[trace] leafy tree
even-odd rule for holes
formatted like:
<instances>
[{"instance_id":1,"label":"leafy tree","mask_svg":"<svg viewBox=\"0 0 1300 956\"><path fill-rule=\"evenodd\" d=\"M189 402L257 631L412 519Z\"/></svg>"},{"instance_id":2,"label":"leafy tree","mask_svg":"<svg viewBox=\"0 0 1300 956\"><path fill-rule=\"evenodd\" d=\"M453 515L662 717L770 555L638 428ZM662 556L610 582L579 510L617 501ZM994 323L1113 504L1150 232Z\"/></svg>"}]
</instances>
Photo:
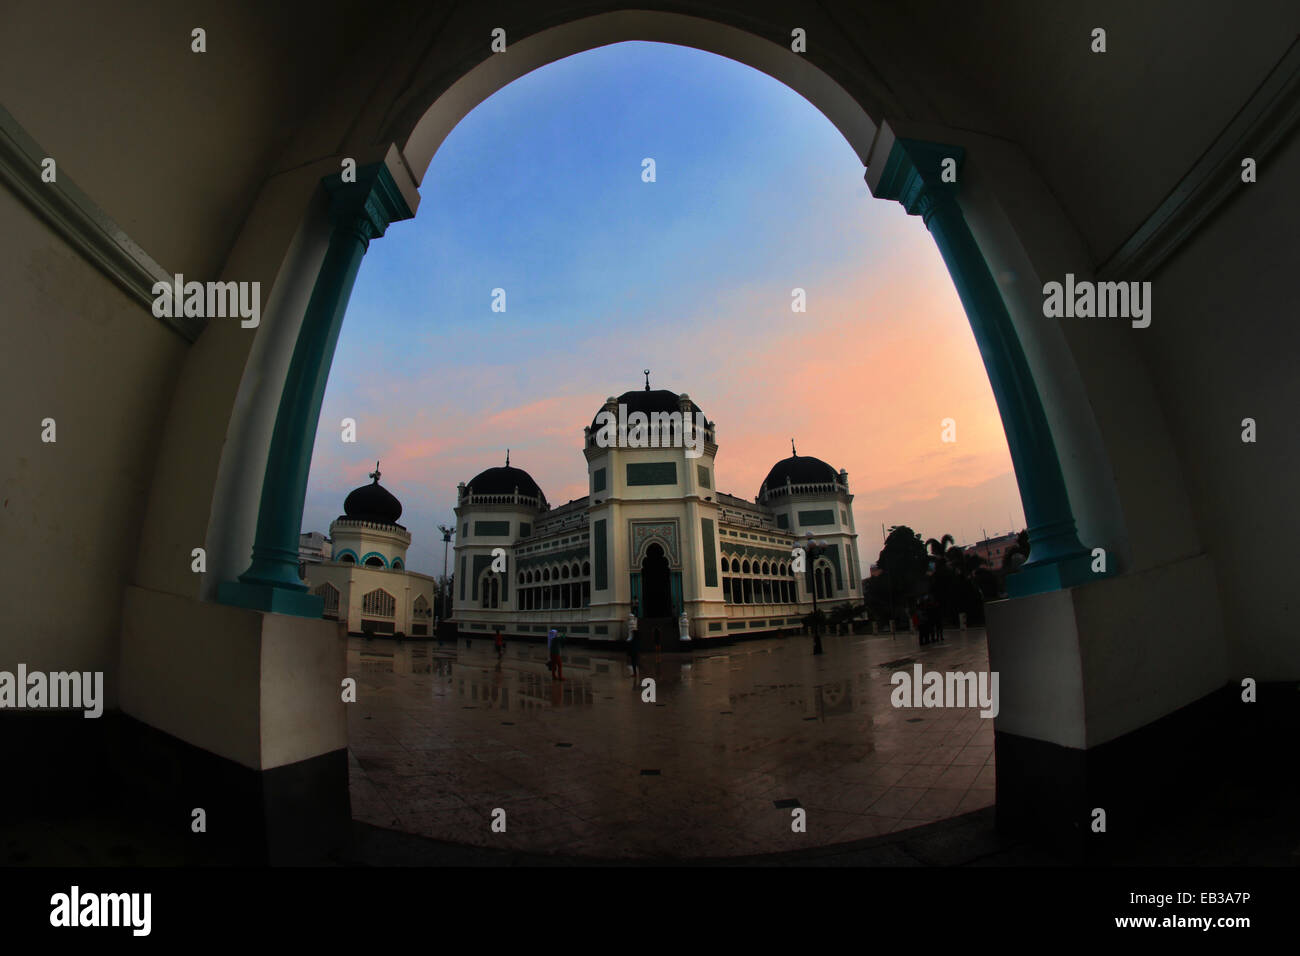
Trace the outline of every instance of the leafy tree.
<instances>
[{"instance_id":1,"label":"leafy tree","mask_svg":"<svg viewBox=\"0 0 1300 956\"><path fill-rule=\"evenodd\" d=\"M919 535L908 526L895 526L890 529L878 558L877 564L889 590L891 613L896 616L900 610L905 612L908 603L925 593L929 566L927 551Z\"/></svg>"},{"instance_id":2,"label":"leafy tree","mask_svg":"<svg viewBox=\"0 0 1300 956\"><path fill-rule=\"evenodd\" d=\"M1029 539L1027 529L1023 529L1017 536L1016 544L1012 546L1004 554L1002 560L1002 568L1004 572L1011 572L1017 569L1028 558L1030 551Z\"/></svg>"}]
</instances>

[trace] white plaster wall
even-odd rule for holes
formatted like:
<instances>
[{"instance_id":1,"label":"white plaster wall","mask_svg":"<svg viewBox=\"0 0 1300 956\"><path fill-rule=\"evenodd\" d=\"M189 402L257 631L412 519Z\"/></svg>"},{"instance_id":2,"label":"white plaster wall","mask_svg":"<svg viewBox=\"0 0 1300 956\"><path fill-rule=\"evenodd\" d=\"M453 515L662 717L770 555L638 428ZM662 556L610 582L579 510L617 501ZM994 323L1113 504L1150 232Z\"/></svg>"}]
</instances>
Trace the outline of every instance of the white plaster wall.
<instances>
[{"instance_id":1,"label":"white plaster wall","mask_svg":"<svg viewBox=\"0 0 1300 956\"><path fill-rule=\"evenodd\" d=\"M1300 138L1293 134L1287 144L1259 166L1259 182L1239 187L1234 199L1153 277L1156 316L1142 341L1144 361L1161 400L1222 595L1225 629L1234 674L1265 680L1300 680L1300 641L1295 636L1299 612L1294 561L1287 560L1290 543L1300 538L1297 486L1300 470L1300 378L1296 364L1300 351L1300 295L1296 286L1297 212L1300 208ZM1256 419L1257 443L1242 443L1242 419Z\"/></svg>"},{"instance_id":2,"label":"white plaster wall","mask_svg":"<svg viewBox=\"0 0 1300 956\"><path fill-rule=\"evenodd\" d=\"M8 191L0 187L0 320L3 324L0 433L0 537L8 558L0 587L6 617L0 647L0 668L23 662L33 669L104 671L107 706L117 703L117 654L123 597L138 547L162 424L188 343L67 246ZM56 420L56 443L41 442L42 419ZM187 549L179 572L196 579Z\"/></svg>"}]
</instances>

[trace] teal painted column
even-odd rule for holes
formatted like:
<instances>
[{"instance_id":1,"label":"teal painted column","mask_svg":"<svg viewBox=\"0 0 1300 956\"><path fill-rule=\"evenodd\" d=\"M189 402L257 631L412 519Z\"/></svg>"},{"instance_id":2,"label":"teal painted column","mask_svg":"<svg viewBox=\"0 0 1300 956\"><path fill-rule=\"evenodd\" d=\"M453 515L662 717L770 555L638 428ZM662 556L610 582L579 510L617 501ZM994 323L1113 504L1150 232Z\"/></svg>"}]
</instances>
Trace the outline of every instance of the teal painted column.
<instances>
[{"instance_id":1,"label":"teal painted column","mask_svg":"<svg viewBox=\"0 0 1300 956\"><path fill-rule=\"evenodd\" d=\"M344 183L337 174L323 180L330 202L331 239L303 319L278 409L263 483L251 565L235 582L223 582L217 591L220 602L267 611L319 618L323 612L323 599L310 593L298 576L299 538L312 452L325 388L343 319L359 268L370 241L383 235L389 223L413 216L385 164L379 163L358 169L355 183Z\"/></svg>"},{"instance_id":2,"label":"teal painted column","mask_svg":"<svg viewBox=\"0 0 1300 956\"><path fill-rule=\"evenodd\" d=\"M910 215L920 215L937 244L973 328L1003 422L1028 525L1030 556L1019 572L1008 576L1007 587L1013 597L1070 587L1104 575L1091 572L1091 554L1079 540L1057 452L1037 388L1000 291L957 202L957 182L943 182L943 161L952 158L955 179L965 153L958 147L901 138L895 142L874 195L899 201Z\"/></svg>"}]
</instances>

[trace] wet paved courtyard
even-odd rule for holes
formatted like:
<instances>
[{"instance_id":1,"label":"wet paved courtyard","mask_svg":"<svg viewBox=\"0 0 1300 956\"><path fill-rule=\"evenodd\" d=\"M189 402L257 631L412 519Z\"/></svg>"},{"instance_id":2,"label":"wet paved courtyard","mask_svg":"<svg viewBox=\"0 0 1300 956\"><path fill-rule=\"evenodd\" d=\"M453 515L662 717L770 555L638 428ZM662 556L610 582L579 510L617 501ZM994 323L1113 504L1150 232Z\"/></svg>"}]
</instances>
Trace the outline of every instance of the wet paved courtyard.
<instances>
[{"instance_id":1,"label":"wet paved courtyard","mask_svg":"<svg viewBox=\"0 0 1300 956\"><path fill-rule=\"evenodd\" d=\"M946 632L947 643L918 647L916 636L826 636L824 655L813 657L810 637L768 639L684 654L641 654L641 677L655 678L656 701L646 703L624 656L579 647L564 655L564 682L551 680L541 644L509 643L499 663L490 637L444 644L351 639L347 672L358 680L358 701L348 706L351 793L354 818L377 826L472 845L601 858L736 856L834 844L890 833L994 804L993 726L976 709L913 709L892 707L890 675L900 669L979 671L987 669L986 635L976 630ZM806 832L792 832L792 807L806 811ZM505 810L505 833L491 831L496 809Z\"/></svg>"}]
</instances>

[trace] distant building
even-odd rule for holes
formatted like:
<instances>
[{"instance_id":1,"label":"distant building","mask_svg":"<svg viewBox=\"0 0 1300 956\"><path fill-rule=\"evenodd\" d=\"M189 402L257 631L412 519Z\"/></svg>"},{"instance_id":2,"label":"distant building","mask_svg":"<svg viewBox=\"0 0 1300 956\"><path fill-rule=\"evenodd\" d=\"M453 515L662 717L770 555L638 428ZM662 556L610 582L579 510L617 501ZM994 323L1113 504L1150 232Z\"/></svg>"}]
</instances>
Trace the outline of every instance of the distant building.
<instances>
[{"instance_id":1,"label":"distant building","mask_svg":"<svg viewBox=\"0 0 1300 956\"><path fill-rule=\"evenodd\" d=\"M991 570L1000 568L1004 557L1007 552L1015 548L1018 538L1018 533L1009 533L1004 535L987 538L973 544L961 546L962 550L980 556Z\"/></svg>"},{"instance_id":2,"label":"distant building","mask_svg":"<svg viewBox=\"0 0 1300 956\"><path fill-rule=\"evenodd\" d=\"M406 570L406 553L412 534L397 522L403 505L379 483L380 473L376 464L372 484L353 490L344 501L344 513L331 523L329 537L316 532L300 536L300 554L308 542L328 541L329 557L304 563L304 576L310 591L324 598L324 617L346 622L349 633L402 634L409 636L431 636L434 600L439 588L435 578Z\"/></svg>"},{"instance_id":3,"label":"distant building","mask_svg":"<svg viewBox=\"0 0 1300 956\"><path fill-rule=\"evenodd\" d=\"M332 546L329 537L321 532L300 533L299 554L300 568L306 564L318 564L331 559L332 555Z\"/></svg>"}]
</instances>

